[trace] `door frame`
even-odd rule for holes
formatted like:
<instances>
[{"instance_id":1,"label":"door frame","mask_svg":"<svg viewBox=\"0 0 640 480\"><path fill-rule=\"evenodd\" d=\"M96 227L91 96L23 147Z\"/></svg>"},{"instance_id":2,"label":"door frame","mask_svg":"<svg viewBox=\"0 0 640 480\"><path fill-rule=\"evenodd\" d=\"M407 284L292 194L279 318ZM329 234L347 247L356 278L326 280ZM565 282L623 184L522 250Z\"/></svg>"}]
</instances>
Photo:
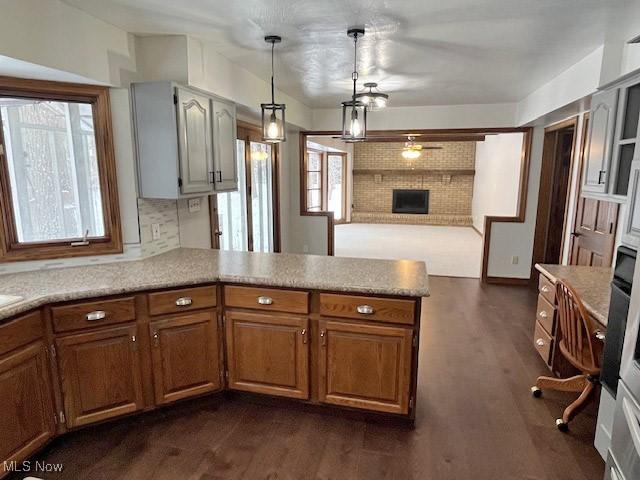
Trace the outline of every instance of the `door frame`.
<instances>
[{"instance_id":1,"label":"door frame","mask_svg":"<svg viewBox=\"0 0 640 480\"><path fill-rule=\"evenodd\" d=\"M545 148L549 134L555 134L561 130L572 128L573 132L572 147L571 147L567 193L565 200L563 225L560 250L561 256L557 263L561 261L567 229L571 224L571 219L567 218L568 208L570 204L570 190L572 179L572 173L576 159L576 148L579 114L548 126L544 130L544 136L539 188L531 269L531 280L536 279L535 270L535 264L543 261L547 242L547 236L549 228L551 203L549 198L554 182L554 170L557 158L557 134L554 140L552 152Z\"/></svg>"},{"instance_id":2,"label":"door frame","mask_svg":"<svg viewBox=\"0 0 640 480\"><path fill-rule=\"evenodd\" d=\"M574 201L573 202L573 217L571 223L571 232L574 232L578 221L578 209L582 188L582 177L584 173L584 161L588 137L588 130L590 122L590 112L585 112L582 117L581 141L580 150L578 161L577 183ZM574 253L573 251L575 242L571 241L569 251L569 265Z\"/></svg>"},{"instance_id":3,"label":"door frame","mask_svg":"<svg viewBox=\"0 0 640 480\"><path fill-rule=\"evenodd\" d=\"M248 251L253 251L253 233L251 203L251 172L250 141L264 143L262 139L262 129L258 126L238 119L236 140L245 141L245 190L244 195L247 217L247 245ZM273 250L277 253L281 252L280 188L279 175L279 143L271 144L272 189L273 233ZM211 228L211 249L220 249L218 215L217 194L209 195L209 212Z\"/></svg>"}]
</instances>

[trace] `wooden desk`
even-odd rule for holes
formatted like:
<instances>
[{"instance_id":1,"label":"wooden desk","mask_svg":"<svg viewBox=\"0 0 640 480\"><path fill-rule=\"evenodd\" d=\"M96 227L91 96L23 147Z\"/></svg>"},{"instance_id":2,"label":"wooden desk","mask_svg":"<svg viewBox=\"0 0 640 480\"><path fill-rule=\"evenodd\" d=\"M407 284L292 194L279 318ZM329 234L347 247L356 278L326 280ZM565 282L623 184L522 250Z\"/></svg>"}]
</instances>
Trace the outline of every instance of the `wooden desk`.
<instances>
[{"instance_id":1,"label":"wooden desk","mask_svg":"<svg viewBox=\"0 0 640 480\"><path fill-rule=\"evenodd\" d=\"M536 264L536 269L540 272L539 285L539 291L533 342L536 349L550 369L555 375L563 377L569 376L575 373L575 369L566 361L557 348L557 320L555 292L555 284L558 279L562 279L571 284L580 297L592 319L602 332L606 333L610 296L610 284L613 270L609 267L598 267L568 266L548 264Z\"/></svg>"}]
</instances>

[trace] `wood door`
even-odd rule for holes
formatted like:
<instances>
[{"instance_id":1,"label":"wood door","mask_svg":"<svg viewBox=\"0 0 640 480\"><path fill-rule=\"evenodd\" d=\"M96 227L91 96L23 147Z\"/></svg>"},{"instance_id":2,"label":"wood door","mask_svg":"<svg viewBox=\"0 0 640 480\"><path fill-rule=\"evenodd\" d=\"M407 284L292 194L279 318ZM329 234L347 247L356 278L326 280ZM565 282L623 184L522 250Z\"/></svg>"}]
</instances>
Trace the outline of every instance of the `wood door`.
<instances>
[{"instance_id":1,"label":"wood door","mask_svg":"<svg viewBox=\"0 0 640 480\"><path fill-rule=\"evenodd\" d=\"M234 191L238 189L238 174L236 164L236 114L234 106L220 101L212 101L213 117L214 163L214 185L216 191Z\"/></svg>"},{"instance_id":2,"label":"wood door","mask_svg":"<svg viewBox=\"0 0 640 480\"><path fill-rule=\"evenodd\" d=\"M149 326L152 340L152 355L155 398L157 404L171 403L177 400L220 390L222 386L221 378L220 343L216 311L209 311L182 315L152 322Z\"/></svg>"},{"instance_id":3,"label":"wood door","mask_svg":"<svg viewBox=\"0 0 640 480\"><path fill-rule=\"evenodd\" d=\"M229 376L228 382L229 388L233 389L301 399L309 399L309 377L308 318L284 314L264 314L229 311L226 316L227 359Z\"/></svg>"},{"instance_id":4,"label":"wood door","mask_svg":"<svg viewBox=\"0 0 640 480\"><path fill-rule=\"evenodd\" d=\"M409 328L360 324L338 321L320 320L319 365L319 398L321 402L343 406L400 414L408 414L411 383L411 361L413 330Z\"/></svg>"},{"instance_id":5,"label":"wood door","mask_svg":"<svg viewBox=\"0 0 640 480\"><path fill-rule=\"evenodd\" d=\"M178 127L180 162L180 185L182 194L199 193L208 193L213 191L213 152L211 110L210 99L187 89L177 88Z\"/></svg>"},{"instance_id":6,"label":"wood door","mask_svg":"<svg viewBox=\"0 0 640 480\"><path fill-rule=\"evenodd\" d=\"M49 374L46 347L42 342L37 342L5 356L0 362L0 478L5 472L1 462L21 461L29 457L52 438L55 434L54 408L52 402L53 394Z\"/></svg>"},{"instance_id":7,"label":"wood door","mask_svg":"<svg viewBox=\"0 0 640 480\"><path fill-rule=\"evenodd\" d=\"M606 193L610 167L615 125L616 111L618 99L618 89L596 93L592 98L589 132L586 149L585 170L583 180L583 191L588 192Z\"/></svg>"},{"instance_id":8,"label":"wood door","mask_svg":"<svg viewBox=\"0 0 640 480\"><path fill-rule=\"evenodd\" d=\"M68 427L75 427L134 412L143 408L142 380L140 358L137 337L137 326L114 327L97 332L78 334L60 338L56 340L61 381Z\"/></svg>"},{"instance_id":9,"label":"wood door","mask_svg":"<svg viewBox=\"0 0 640 480\"><path fill-rule=\"evenodd\" d=\"M612 263L614 251L619 205L614 202L582 197L582 190L579 183L576 195L576 203L570 242L569 261L570 265L599 266L608 266ZM582 169L584 169L590 119L589 114L585 114L583 122L583 135L580 156L579 174L582 175Z\"/></svg>"}]
</instances>

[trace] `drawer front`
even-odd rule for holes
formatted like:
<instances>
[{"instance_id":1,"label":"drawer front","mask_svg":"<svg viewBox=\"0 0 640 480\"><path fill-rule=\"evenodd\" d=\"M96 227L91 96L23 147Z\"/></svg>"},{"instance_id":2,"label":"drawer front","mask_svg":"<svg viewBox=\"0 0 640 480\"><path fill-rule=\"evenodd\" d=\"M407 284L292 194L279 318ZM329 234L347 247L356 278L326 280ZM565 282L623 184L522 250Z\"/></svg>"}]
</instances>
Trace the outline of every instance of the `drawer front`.
<instances>
[{"instance_id":1,"label":"drawer front","mask_svg":"<svg viewBox=\"0 0 640 480\"><path fill-rule=\"evenodd\" d=\"M540 295L542 295L547 301L553 305L555 305L556 301L555 296L555 284L542 274L540 274L539 279L539 289Z\"/></svg>"},{"instance_id":2,"label":"drawer front","mask_svg":"<svg viewBox=\"0 0 640 480\"><path fill-rule=\"evenodd\" d=\"M534 334L534 346L544 361L549 364L551 348L552 346L552 339L550 335L546 332L539 322L536 321L535 329Z\"/></svg>"},{"instance_id":3,"label":"drawer front","mask_svg":"<svg viewBox=\"0 0 640 480\"><path fill-rule=\"evenodd\" d=\"M540 294L538 297L537 309L536 314L536 319L549 335L553 335L554 333L556 310L556 308L547 301L544 296Z\"/></svg>"},{"instance_id":4,"label":"drawer front","mask_svg":"<svg viewBox=\"0 0 640 480\"><path fill-rule=\"evenodd\" d=\"M335 294L320 294L320 312L323 316L369 320L373 320L392 323L414 325L415 309L415 301L407 300L349 295Z\"/></svg>"},{"instance_id":5,"label":"drawer front","mask_svg":"<svg viewBox=\"0 0 640 480\"><path fill-rule=\"evenodd\" d=\"M95 328L105 325L109 325L127 322L135 320L135 302L133 297L127 297L112 300L96 301L53 307L52 308L53 327L55 332L63 332L82 329Z\"/></svg>"},{"instance_id":6,"label":"drawer front","mask_svg":"<svg viewBox=\"0 0 640 480\"><path fill-rule=\"evenodd\" d=\"M276 311L292 313L305 314L309 313L309 293L302 291L285 290L265 288L260 288L237 286L225 286L224 290L225 300L225 306L270 311Z\"/></svg>"},{"instance_id":7,"label":"drawer front","mask_svg":"<svg viewBox=\"0 0 640 480\"><path fill-rule=\"evenodd\" d=\"M194 310L211 308L217 306L217 295L215 286L205 286L192 288L174 290L162 292L152 293L148 295L149 314L153 316L175 313Z\"/></svg>"},{"instance_id":8,"label":"drawer front","mask_svg":"<svg viewBox=\"0 0 640 480\"><path fill-rule=\"evenodd\" d=\"M40 339L44 336L43 325L41 319L40 312L36 311L0 325L0 356L1 356L11 351Z\"/></svg>"}]
</instances>

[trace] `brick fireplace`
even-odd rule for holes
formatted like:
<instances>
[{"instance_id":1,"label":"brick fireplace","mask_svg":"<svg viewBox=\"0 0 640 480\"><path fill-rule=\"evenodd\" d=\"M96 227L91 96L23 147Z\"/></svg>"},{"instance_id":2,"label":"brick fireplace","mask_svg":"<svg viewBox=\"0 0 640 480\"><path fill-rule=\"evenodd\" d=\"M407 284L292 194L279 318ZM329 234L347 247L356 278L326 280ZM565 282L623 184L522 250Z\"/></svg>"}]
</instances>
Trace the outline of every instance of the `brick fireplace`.
<instances>
[{"instance_id":1,"label":"brick fireplace","mask_svg":"<svg viewBox=\"0 0 640 480\"><path fill-rule=\"evenodd\" d=\"M438 146L443 148L438 150L423 150L420 158L412 161L404 159L401 155L403 143L379 142L355 143L353 158L353 200L352 223L388 223L454 225L472 225L471 209L475 168L475 142L451 142L429 143L429 146ZM427 198L427 210L398 212L394 207L394 192L403 192L410 193L406 198L419 201L421 196ZM418 193L428 191L427 195Z\"/></svg>"}]
</instances>

